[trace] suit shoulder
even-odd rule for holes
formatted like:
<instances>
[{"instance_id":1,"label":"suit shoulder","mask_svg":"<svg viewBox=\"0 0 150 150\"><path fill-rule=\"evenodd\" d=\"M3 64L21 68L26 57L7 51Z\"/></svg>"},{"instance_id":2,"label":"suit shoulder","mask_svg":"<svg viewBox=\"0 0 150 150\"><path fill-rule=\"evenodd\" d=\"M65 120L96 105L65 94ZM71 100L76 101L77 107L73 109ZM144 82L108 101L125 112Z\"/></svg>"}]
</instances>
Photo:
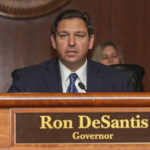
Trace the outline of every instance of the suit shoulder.
<instances>
[{"instance_id":1,"label":"suit shoulder","mask_svg":"<svg viewBox=\"0 0 150 150\"><path fill-rule=\"evenodd\" d=\"M94 69L96 69L102 71L114 72L118 72L118 70L115 69L109 66L107 66L98 62L97 62L90 60L88 61L91 68L92 67ZM120 72L121 71L119 71L119 72Z\"/></svg>"},{"instance_id":2,"label":"suit shoulder","mask_svg":"<svg viewBox=\"0 0 150 150\"><path fill-rule=\"evenodd\" d=\"M35 74L38 72L39 73L41 73L45 70L49 68L57 63L57 59L51 59L53 60L46 61L39 64L34 65L22 68L17 69L12 72L12 74L13 78L16 74L24 74L22 75L30 74L34 75Z\"/></svg>"},{"instance_id":3,"label":"suit shoulder","mask_svg":"<svg viewBox=\"0 0 150 150\"><path fill-rule=\"evenodd\" d=\"M100 72L98 73L103 74L109 77L111 76L111 78L114 77L115 78L121 76L128 76L128 74L129 73L118 70L116 70L116 69L109 66L104 65L98 62L97 62L90 60L89 59L90 70L92 67L92 69L97 71L97 73Z\"/></svg>"}]
</instances>

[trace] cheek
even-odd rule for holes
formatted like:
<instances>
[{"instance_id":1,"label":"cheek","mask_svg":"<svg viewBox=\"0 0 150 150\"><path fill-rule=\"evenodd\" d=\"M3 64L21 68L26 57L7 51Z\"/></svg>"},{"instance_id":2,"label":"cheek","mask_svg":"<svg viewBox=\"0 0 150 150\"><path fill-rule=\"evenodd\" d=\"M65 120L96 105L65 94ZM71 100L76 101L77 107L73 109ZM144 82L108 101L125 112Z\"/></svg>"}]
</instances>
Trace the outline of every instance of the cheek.
<instances>
[{"instance_id":1,"label":"cheek","mask_svg":"<svg viewBox=\"0 0 150 150\"><path fill-rule=\"evenodd\" d=\"M115 62L119 64L120 62L119 58L117 58L116 57Z\"/></svg>"},{"instance_id":2,"label":"cheek","mask_svg":"<svg viewBox=\"0 0 150 150\"><path fill-rule=\"evenodd\" d=\"M65 42L60 42L60 41L56 43L56 46L59 51L63 51L63 50L65 47Z\"/></svg>"},{"instance_id":3,"label":"cheek","mask_svg":"<svg viewBox=\"0 0 150 150\"><path fill-rule=\"evenodd\" d=\"M108 62L108 60L107 59L103 60L104 59L100 60L100 63L105 64L109 63Z\"/></svg>"},{"instance_id":4,"label":"cheek","mask_svg":"<svg viewBox=\"0 0 150 150\"><path fill-rule=\"evenodd\" d=\"M87 52L89 48L89 43L85 42L77 44L79 45L80 49L81 50L85 52Z\"/></svg>"}]
</instances>

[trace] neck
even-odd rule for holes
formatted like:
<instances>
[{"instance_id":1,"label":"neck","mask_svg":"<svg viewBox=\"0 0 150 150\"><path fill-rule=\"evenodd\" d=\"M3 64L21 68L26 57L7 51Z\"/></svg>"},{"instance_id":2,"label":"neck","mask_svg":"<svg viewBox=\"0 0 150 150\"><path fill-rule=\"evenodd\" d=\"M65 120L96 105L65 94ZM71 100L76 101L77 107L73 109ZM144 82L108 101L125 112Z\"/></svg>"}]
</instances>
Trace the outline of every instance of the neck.
<instances>
[{"instance_id":1,"label":"neck","mask_svg":"<svg viewBox=\"0 0 150 150\"><path fill-rule=\"evenodd\" d=\"M67 63L62 62L71 72L75 72L85 63L86 59L81 63L76 64L78 63L75 64Z\"/></svg>"}]
</instances>

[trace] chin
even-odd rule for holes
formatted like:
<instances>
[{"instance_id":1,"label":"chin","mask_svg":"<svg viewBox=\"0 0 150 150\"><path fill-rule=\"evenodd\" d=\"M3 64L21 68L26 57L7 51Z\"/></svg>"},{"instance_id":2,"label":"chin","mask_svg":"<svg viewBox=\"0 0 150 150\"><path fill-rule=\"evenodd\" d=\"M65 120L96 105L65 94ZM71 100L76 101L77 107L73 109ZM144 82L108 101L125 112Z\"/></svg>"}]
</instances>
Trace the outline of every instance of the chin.
<instances>
[{"instance_id":1,"label":"chin","mask_svg":"<svg viewBox=\"0 0 150 150\"><path fill-rule=\"evenodd\" d=\"M76 59L67 59L66 61L70 63L77 63L79 61Z\"/></svg>"}]
</instances>

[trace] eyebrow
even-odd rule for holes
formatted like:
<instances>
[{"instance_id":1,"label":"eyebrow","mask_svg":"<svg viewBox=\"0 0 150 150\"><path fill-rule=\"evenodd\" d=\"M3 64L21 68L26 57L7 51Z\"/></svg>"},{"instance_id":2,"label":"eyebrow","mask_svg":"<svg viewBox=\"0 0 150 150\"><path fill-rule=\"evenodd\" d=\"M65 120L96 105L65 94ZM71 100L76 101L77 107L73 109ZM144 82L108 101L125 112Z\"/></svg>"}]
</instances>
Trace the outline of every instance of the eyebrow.
<instances>
[{"instance_id":1,"label":"eyebrow","mask_svg":"<svg viewBox=\"0 0 150 150\"><path fill-rule=\"evenodd\" d=\"M86 36L87 33L83 31L76 31L74 34L78 33L83 34L85 34ZM57 32L57 34L65 33L69 34L69 32L67 31L59 31L61 32Z\"/></svg>"},{"instance_id":2,"label":"eyebrow","mask_svg":"<svg viewBox=\"0 0 150 150\"><path fill-rule=\"evenodd\" d=\"M64 33L69 33L66 31L59 31L61 32L57 32L57 34Z\"/></svg>"}]
</instances>

